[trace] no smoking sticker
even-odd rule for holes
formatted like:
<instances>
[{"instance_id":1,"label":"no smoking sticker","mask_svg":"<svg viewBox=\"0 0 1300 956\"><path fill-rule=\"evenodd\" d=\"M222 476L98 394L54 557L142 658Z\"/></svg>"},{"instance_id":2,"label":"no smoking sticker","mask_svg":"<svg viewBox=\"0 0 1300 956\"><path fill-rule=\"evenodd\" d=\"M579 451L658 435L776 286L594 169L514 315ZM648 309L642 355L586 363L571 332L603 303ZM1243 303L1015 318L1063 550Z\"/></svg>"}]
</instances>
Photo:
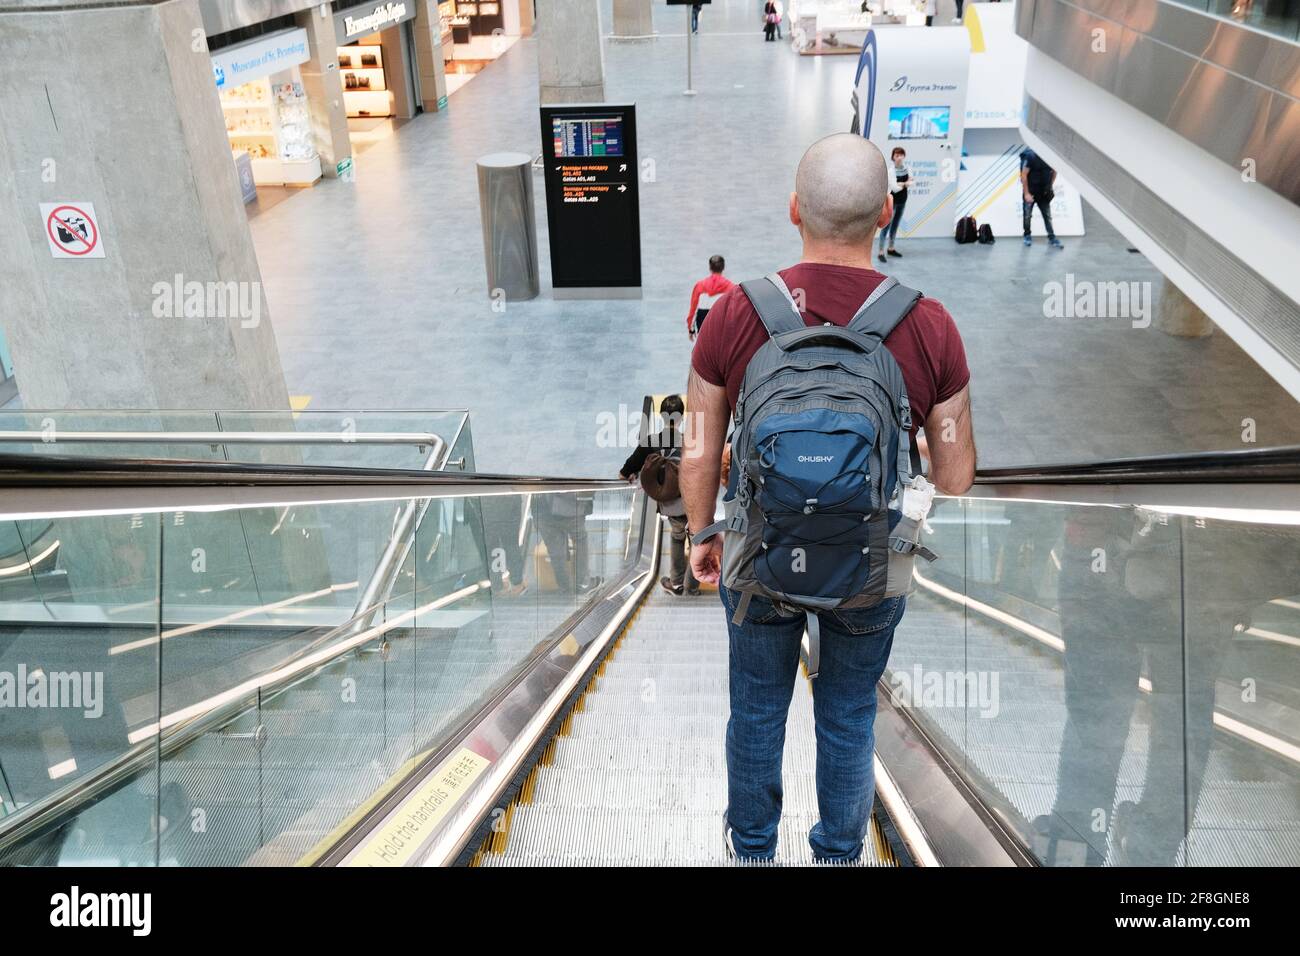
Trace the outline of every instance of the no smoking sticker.
<instances>
[{"instance_id":1,"label":"no smoking sticker","mask_svg":"<svg viewBox=\"0 0 1300 956\"><path fill-rule=\"evenodd\" d=\"M102 239L93 203L84 202L40 203L40 211L52 258L84 259L105 257Z\"/></svg>"}]
</instances>

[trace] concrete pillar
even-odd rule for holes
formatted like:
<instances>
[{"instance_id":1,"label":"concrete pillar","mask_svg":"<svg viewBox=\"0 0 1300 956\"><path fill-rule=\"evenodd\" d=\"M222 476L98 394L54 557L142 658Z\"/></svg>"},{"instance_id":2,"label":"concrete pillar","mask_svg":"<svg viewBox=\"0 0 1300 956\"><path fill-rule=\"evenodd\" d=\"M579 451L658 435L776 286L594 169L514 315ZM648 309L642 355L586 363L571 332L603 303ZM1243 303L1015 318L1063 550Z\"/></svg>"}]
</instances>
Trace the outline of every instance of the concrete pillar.
<instances>
[{"instance_id":1,"label":"concrete pillar","mask_svg":"<svg viewBox=\"0 0 1300 956\"><path fill-rule=\"evenodd\" d=\"M652 0L613 0L613 18L612 34L617 37L647 37L653 35Z\"/></svg>"},{"instance_id":2,"label":"concrete pillar","mask_svg":"<svg viewBox=\"0 0 1300 956\"><path fill-rule=\"evenodd\" d=\"M416 0L418 11L414 23L417 71L420 87L418 94L425 111L432 112L446 108L447 86L445 72L445 54L441 39L441 25L436 0Z\"/></svg>"},{"instance_id":3,"label":"concrete pillar","mask_svg":"<svg viewBox=\"0 0 1300 956\"><path fill-rule=\"evenodd\" d=\"M598 0L546 0L537 7L536 33L538 37L538 55L541 103L565 103L604 102L602 37L600 29Z\"/></svg>"},{"instance_id":4,"label":"concrete pillar","mask_svg":"<svg viewBox=\"0 0 1300 956\"><path fill-rule=\"evenodd\" d=\"M1167 278L1164 278L1153 323L1154 327L1167 334L1178 337L1197 338L1209 336L1214 330L1214 322Z\"/></svg>"},{"instance_id":5,"label":"concrete pillar","mask_svg":"<svg viewBox=\"0 0 1300 956\"><path fill-rule=\"evenodd\" d=\"M9 343L22 399L27 408L288 409L288 397L196 0L126 6L74 0L33 7L24 0L0 0L0 224L0 320ZM41 203L93 202L104 258L52 258Z\"/></svg>"},{"instance_id":6,"label":"concrete pillar","mask_svg":"<svg viewBox=\"0 0 1300 956\"><path fill-rule=\"evenodd\" d=\"M393 96L393 116L398 119L412 119L416 114L416 98L418 91L409 90L409 83L405 80L412 74L408 48L403 35L404 27L400 24L380 32L379 36L386 76L390 84L389 88Z\"/></svg>"},{"instance_id":7,"label":"concrete pillar","mask_svg":"<svg viewBox=\"0 0 1300 956\"><path fill-rule=\"evenodd\" d=\"M324 4L296 13L297 25L307 30L311 59L299 67L310 113L317 150L320 156L323 173L326 177L338 177L338 164L353 156L343 95L343 84L337 61L337 42L331 6Z\"/></svg>"}]
</instances>

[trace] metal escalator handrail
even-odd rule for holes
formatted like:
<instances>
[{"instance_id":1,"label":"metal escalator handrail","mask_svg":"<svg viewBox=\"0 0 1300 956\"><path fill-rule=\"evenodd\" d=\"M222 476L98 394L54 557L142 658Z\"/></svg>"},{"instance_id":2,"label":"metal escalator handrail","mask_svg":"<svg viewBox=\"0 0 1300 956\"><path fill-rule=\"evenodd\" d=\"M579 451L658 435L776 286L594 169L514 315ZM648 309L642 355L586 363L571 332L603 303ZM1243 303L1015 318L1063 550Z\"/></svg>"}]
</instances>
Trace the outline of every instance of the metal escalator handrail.
<instances>
[{"instance_id":1,"label":"metal escalator handrail","mask_svg":"<svg viewBox=\"0 0 1300 956\"><path fill-rule=\"evenodd\" d=\"M489 486L526 485L540 489L571 490L575 484L594 490L627 485L620 479L572 478L484 473L431 474L422 468L403 469L350 466L319 466L170 459L129 459L70 456L0 454L0 487L132 487L289 485L322 487L354 485L435 486L466 484ZM432 435L429 444L442 440Z\"/></svg>"},{"instance_id":2,"label":"metal escalator handrail","mask_svg":"<svg viewBox=\"0 0 1300 956\"><path fill-rule=\"evenodd\" d=\"M1033 466L982 468L977 471L975 483L985 485L1018 484L1163 484L1281 482L1300 482L1300 445L1247 450L1180 454L1114 459L1090 463L1067 463Z\"/></svg>"},{"instance_id":3,"label":"metal escalator handrail","mask_svg":"<svg viewBox=\"0 0 1300 956\"><path fill-rule=\"evenodd\" d=\"M423 469L290 465L174 459L141 459L0 453L0 485L8 487L66 485L102 486L107 485L153 487L191 485L297 484L302 485L423 483L431 479ZM1086 462L980 468L974 481L978 484L1166 484L1276 482L1300 481L1300 445L1273 448L1135 457ZM281 435L296 439L286 444L344 444L344 435L333 433L141 433L163 442L170 436L189 436L188 443L210 443L192 438L203 434L219 444L222 437ZM525 483L536 484L581 482L608 487L622 483L616 480L556 478L478 473L458 477L478 482ZM358 433L345 439L360 444L433 444L439 437L430 433ZM0 441L15 433L0 432ZM65 432L60 441L71 441ZM117 436L128 433L98 433Z\"/></svg>"},{"instance_id":4,"label":"metal escalator handrail","mask_svg":"<svg viewBox=\"0 0 1300 956\"><path fill-rule=\"evenodd\" d=\"M426 432L307 432L285 431L55 431L53 441L42 431L22 431L0 430L0 443L38 444L205 444L210 445L233 444L299 445L344 444L375 445L430 445L438 435Z\"/></svg>"}]
</instances>

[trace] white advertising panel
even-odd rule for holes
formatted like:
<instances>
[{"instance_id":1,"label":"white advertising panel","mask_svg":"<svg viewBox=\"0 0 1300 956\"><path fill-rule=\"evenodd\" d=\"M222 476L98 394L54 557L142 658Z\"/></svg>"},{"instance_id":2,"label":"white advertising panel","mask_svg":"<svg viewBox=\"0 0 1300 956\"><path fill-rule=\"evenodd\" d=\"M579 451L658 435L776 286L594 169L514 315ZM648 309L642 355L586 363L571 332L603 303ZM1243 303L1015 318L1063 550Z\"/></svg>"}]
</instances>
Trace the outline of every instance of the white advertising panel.
<instances>
[{"instance_id":1,"label":"white advertising panel","mask_svg":"<svg viewBox=\"0 0 1300 956\"><path fill-rule=\"evenodd\" d=\"M1014 31L1015 4L1011 3L968 3L965 9L963 24L969 35L971 49L966 116L966 128L1018 128L1021 118L1028 46Z\"/></svg>"},{"instance_id":2,"label":"white advertising panel","mask_svg":"<svg viewBox=\"0 0 1300 956\"><path fill-rule=\"evenodd\" d=\"M951 235L955 221L954 203L957 193L965 122L967 75L971 43L964 27L937 27L925 29L893 27L870 30L862 46L855 85L859 131L878 146L888 160L895 146L906 150L906 163L912 178L899 236L907 237Z\"/></svg>"}]
</instances>

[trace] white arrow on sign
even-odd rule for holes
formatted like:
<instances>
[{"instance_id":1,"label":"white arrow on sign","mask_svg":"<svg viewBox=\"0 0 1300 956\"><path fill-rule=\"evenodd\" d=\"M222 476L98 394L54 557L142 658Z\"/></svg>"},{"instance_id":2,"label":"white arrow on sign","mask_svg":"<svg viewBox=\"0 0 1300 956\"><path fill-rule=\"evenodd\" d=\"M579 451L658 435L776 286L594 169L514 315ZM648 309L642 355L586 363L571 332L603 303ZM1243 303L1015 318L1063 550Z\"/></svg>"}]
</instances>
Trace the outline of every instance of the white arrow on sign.
<instances>
[{"instance_id":1,"label":"white arrow on sign","mask_svg":"<svg viewBox=\"0 0 1300 956\"><path fill-rule=\"evenodd\" d=\"M620 171L626 172L628 167L626 163L624 163L620 165Z\"/></svg>"},{"instance_id":2,"label":"white arrow on sign","mask_svg":"<svg viewBox=\"0 0 1300 956\"><path fill-rule=\"evenodd\" d=\"M619 191L624 193L627 189L627 185L620 185L619 187Z\"/></svg>"}]
</instances>

